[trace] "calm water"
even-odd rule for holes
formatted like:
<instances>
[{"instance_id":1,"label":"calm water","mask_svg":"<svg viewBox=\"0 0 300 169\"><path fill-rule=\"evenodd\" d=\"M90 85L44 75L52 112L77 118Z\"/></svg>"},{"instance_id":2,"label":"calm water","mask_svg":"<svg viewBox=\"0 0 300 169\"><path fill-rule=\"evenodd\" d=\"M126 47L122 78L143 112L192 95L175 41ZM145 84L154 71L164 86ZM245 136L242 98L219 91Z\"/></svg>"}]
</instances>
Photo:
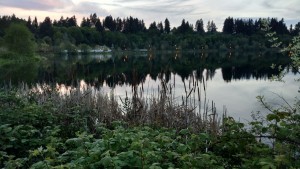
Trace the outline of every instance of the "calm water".
<instances>
[{"instance_id":1,"label":"calm water","mask_svg":"<svg viewBox=\"0 0 300 169\"><path fill-rule=\"evenodd\" d=\"M294 81L299 75L294 73L289 66L289 59L281 54L275 53L227 53L229 52L217 53L185 52L174 51L172 52L141 53L137 54L132 53L114 54L93 54L88 56L68 55L61 56L49 55L45 55L47 60L37 63L13 63L4 65L0 67L0 80L5 83L10 82L15 85L21 82L25 82L29 84L44 83L51 85L62 84L68 86L91 85L101 89L106 93L113 91L116 96L125 97L126 92L131 95L133 85L137 86L139 90L143 90L144 97L149 97L157 95L158 91L161 87L162 81L167 84L168 88L172 87L172 94L179 103L182 97L194 87L198 86L201 92L202 102L206 93L206 101L214 101L219 113L223 112L223 107L226 106L228 114L242 121L249 120L252 112L260 111L266 112L257 101L256 96L263 94L270 104L276 105L284 103L277 95L283 96L288 101L293 101L295 97L299 97L299 82ZM284 69L289 70L283 80L286 82L275 82L270 80L271 76L280 72L269 67L273 63L282 65ZM197 98L197 92L192 92L191 97ZM204 94L204 85L206 91Z\"/></svg>"}]
</instances>

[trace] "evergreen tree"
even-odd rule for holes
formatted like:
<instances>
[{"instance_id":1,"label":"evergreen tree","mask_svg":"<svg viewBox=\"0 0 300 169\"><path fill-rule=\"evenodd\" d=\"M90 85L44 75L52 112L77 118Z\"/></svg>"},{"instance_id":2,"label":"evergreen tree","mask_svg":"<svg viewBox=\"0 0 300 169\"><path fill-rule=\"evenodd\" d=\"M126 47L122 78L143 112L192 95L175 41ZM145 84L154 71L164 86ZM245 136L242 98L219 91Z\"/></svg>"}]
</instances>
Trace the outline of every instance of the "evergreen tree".
<instances>
[{"instance_id":1,"label":"evergreen tree","mask_svg":"<svg viewBox=\"0 0 300 169\"><path fill-rule=\"evenodd\" d=\"M300 31L300 22L297 23L297 25L296 23L292 32L292 36L293 35L296 36L294 35L299 35Z\"/></svg>"},{"instance_id":2,"label":"evergreen tree","mask_svg":"<svg viewBox=\"0 0 300 169\"><path fill-rule=\"evenodd\" d=\"M36 34L39 27L39 26L36 16L32 22L33 33L34 32Z\"/></svg>"},{"instance_id":3,"label":"evergreen tree","mask_svg":"<svg viewBox=\"0 0 300 169\"><path fill-rule=\"evenodd\" d=\"M288 30L286 24L284 23L284 19L282 18L278 23L278 27L276 31L277 31L278 34L288 34Z\"/></svg>"},{"instance_id":4,"label":"evergreen tree","mask_svg":"<svg viewBox=\"0 0 300 169\"><path fill-rule=\"evenodd\" d=\"M123 32L126 33L133 33L144 32L146 30L145 25L143 20L139 20L138 18L133 18L131 15L130 17L123 20L123 24L120 18L119 21L116 21L116 25L121 25L118 27L122 28L123 26Z\"/></svg>"},{"instance_id":5,"label":"evergreen tree","mask_svg":"<svg viewBox=\"0 0 300 169\"><path fill-rule=\"evenodd\" d=\"M138 29L137 23L135 23L135 21L131 15L127 20L127 26L128 24L127 28L128 28L127 32L132 33L136 33L137 31L137 27Z\"/></svg>"},{"instance_id":6,"label":"evergreen tree","mask_svg":"<svg viewBox=\"0 0 300 169\"><path fill-rule=\"evenodd\" d=\"M245 32L245 22L241 19L235 19L235 32L238 34L244 34Z\"/></svg>"},{"instance_id":7,"label":"evergreen tree","mask_svg":"<svg viewBox=\"0 0 300 169\"><path fill-rule=\"evenodd\" d=\"M155 21L149 25L149 30L158 30L157 26Z\"/></svg>"},{"instance_id":8,"label":"evergreen tree","mask_svg":"<svg viewBox=\"0 0 300 169\"><path fill-rule=\"evenodd\" d=\"M139 22L137 18L132 18L131 16L130 21L132 24L131 23L132 28L133 29L131 29L133 33L136 33L140 31L139 28Z\"/></svg>"},{"instance_id":9,"label":"evergreen tree","mask_svg":"<svg viewBox=\"0 0 300 169\"><path fill-rule=\"evenodd\" d=\"M86 18L84 16L81 22L80 27L86 27Z\"/></svg>"},{"instance_id":10,"label":"evergreen tree","mask_svg":"<svg viewBox=\"0 0 300 169\"><path fill-rule=\"evenodd\" d=\"M77 20L75 16L76 15L72 16L71 18L67 18L66 24L67 26L65 27L77 27Z\"/></svg>"},{"instance_id":11,"label":"evergreen tree","mask_svg":"<svg viewBox=\"0 0 300 169\"><path fill-rule=\"evenodd\" d=\"M123 27L123 32L126 33L130 33L131 29L130 31L131 27L130 29L131 25L130 24L130 19L128 18L124 19L123 18L124 29Z\"/></svg>"},{"instance_id":12,"label":"evergreen tree","mask_svg":"<svg viewBox=\"0 0 300 169\"><path fill-rule=\"evenodd\" d=\"M254 25L254 29L256 33L258 31L261 30L261 18L257 19L259 20L255 20Z\"/></svg>"},{"instance_id":13,"label":"evergreen tree","mask_svg":"<svg viewBox=\"0 0 300 169\"><path fill-rule=\"evenodd\" d=\"M96 25L98 18L96 13L92 14L91 13L90 18L91 23L94 27Z\"/></svg>"},{"instance_id":14,"label":"evergreen tree","mask_svg":"<svg viewBox=\"0 0 300 169\"><path fill-rule=\"evenodd\" d=\"M212 33L213 33L217 32L217 28L214 22L212 21L208 21L207 26L207 32Z\"/></svg>"},{"instance_id":15,"label":"evergreen tree","mask_svg":"<svg viewBox=\"0 0 300 169\"><path fill-rule=\"evenodd\" d=\"M223 27L223 33L232 34L234 33L234 22L233 18L229 17L225 19Z\"/></svg>"},{"instance_id":16,"label":"evergreen tree","mask_svg":"<svg viewBox=\"0 0 300 169\"><path fill-rule=\"evenodd\" d=\"M248 19L248 21L244 21L245 23L245 30L244 34L249 35L249 36L253 34L255 31L255 26L252 19Z\"/></svg>"},{"instance_id":17,"label":"evergreen tree","mask_svg":"<svg viewBox=\"0 0 300 169\"><path fill-rule=\"evenodd\" d=\"M155 21L149 25L149 27L148 31L150 35L151 36L152 36L156 35L160 33L157 26L156 22Z\"/></svg>"},{"instance_id":18,"label":"evergreen tree","mask_svg":"<svg viewBox=\"0 0 300 169\"><path fill-rule=\"evenodd\" d=\"M116 23L115 23L113 18L110 14L110 16L105 17L103 24L105 28L109 29L111 31L115 31L116 29Z\"/></svg>"},{"instance_id":19,"label":"evergreen tree","mask_svg":"<svg viewBox=\"0 0 300 169\"><path fill-rule=\"evenodd\" d=\"M163 33L164 32L164 28L162 22L159 22L157 25L157 27L160 33Z\"/></svg>"},{"instance_id":20,"label":"evergreen tree","mask_svg":"<svg viewBox=\"0 0 300 169\"><path fill-rule=\"evenodd\" d=\"M99 18L98 17L95 23L95 27L98 32L103 32L104 30L104 28Z\"/></svg>"},{"instance_id":21,"label":"evergreen tree","mask_svg":"<svg viewBox=\"0 0 300 169\"><path fill-rule=\"evenodd\" d=\"M207 32L211 32L211 23L212 22L208 21L207 26Z\"/></svg>"},{"instance_id":22,"label":"evergreen tree","mask_svg":"<svg viewBox=\"0 0 300 169\"><path fill-rule=\"evenodd\" d=\"M177 29L178 33L182 34L189 33L193 32L193 27L188 23L190 22L185 22L185 19L183 19L181 24Z\"/></svg>"},{"instance_id":23,"label":"evergreen tree","mask_svg":"<svg viewBox=\"0 0 300 169\"><path fill-rule=\"evenodd\" d=\"M205 33L204 28L203 20L201 19L199 20L197 20L195 25L196 29L196 32L201 34Z\"/></svg>"},{"instance_id":24,"label":"evergreen tree","mask_svg":"<svg viewBox=\"0 0 300 169\"><path fill-rule=\"evenodd\" d=\"M290 24L289 33L292 34L293 30L293 26L294 25Z\"/></svg>"},{"instance_id":25,"label":"evergreen tree","mask_svg":"<svg viewBox=\"0 0 300 169\"><path fill-rule=\"evenodd\" d=\"M116 20L116 31L121 32L123 31L123 22L121 18L120 20L119 16Z\"/></svg>"},{"instance_id":26,"label":"evergreen tree","mask_svg":"<svg viewBox=\"0 0 300 169\"><path fill-rule=\"evenodd\" d=\"M26 21L26 25L28 28L31 27L32 23L31 18L29 15L27 22Z\"/></svg>"},{"instance_id":27,"label":"evergreen tree","mask_svg":"<svg viewBox=\"0 0 300 169\"><path fill-rule=\"evenodd\" d=\"M270 23L271 31L273 31L277 33L278 34L288 34L288 30L284 22L284 19L282 19L279 21L278 22L277 18L271 18Z\"/></svg>"},{"instance_id":28,"label":"evergreen tree","mask_svg":"<svg viewBox=\"0 0 300 169\"><path fill-rule=\"evenodd\" d=\"M145 24L143 20L140 20L138 21L139 25L138 23L139 27L139 31L144 32L145 32L146 28Z\"/></svg>"},{"instance_id":29,"label":"evergreen tree","mask_svg":"<svg viewBox=\"0 0 300 169\"><path fill-rule=\"evenodd\" d=\"M91 23L89 18L87 18L83 17L82 21L80 26L83 27L89 27L90 28L91 27Z\"/></svg>"},{"instance_id":30,"label":"evergreen tree","mask_svg":"<svg viewBox=\"0 0 300 169\"><path fill-rule=\"evenodd\" d=\"M53 31L52 22L50 18L48 17L46 17L44 21L40 24L39 33L40 37L42 38L46 36L51 37L53 36Z\"/></svg>"},{"instance_id":31,"label":"evergreen tree","mask_svg":"<svg viewBox=\"0 0 300 169\"><path fill-rule=\"evenodd\" d=\"M33 33L34 33L34 29L33 29L31 17L29 16L27 21L26 24L27 28Z\"/></svg>"},{"instance_id":32,"label":"evergreen tree","mask_svg":"<svg viewBox=\"0 0 300 169\"><path fill-rule=\"evenodd\" d=\"M62 27L66 27L67 26L66 21L62 15L60 19L55 26L53 23L54 26Z\"/></svg>"},{"instance_id":33,"label":"evergreen tree","mask_svg":"<svg viewBox=\"0 0 300 169\"><path fill-rule=\"evenodd\" d=\"M53 26L58 27L58 22L55 18L52 24Z\"/></svg>"},{"instance_id":34,"label":"evergreen tree","mask_svg":"<svg viewBox=\"0 0 300 169\"><path fill-rule=\"evenodd\" d=\"M14 22L18 20L18 18L14 15L16 14L12 14L11 19L12 22Z\"/></svg>"},{"instance_id":35,"label":"evergreen tree","mask_svg":"<svg viewBox=\"0 0 300 169\"><path fill-rule=\"evenodd\" d=\"M170 33L170 23L168 19L166 18L164 22L165 26L164 27L164 32L168 34Z\"/></svg>"},{"instance_id":36,"label":"evergreen tree","mask_svg":"<svg viewBox=\"0 0 300 169\"><path fill-rule=\"evenodd\" d=\"M214 22L212 20L211 25L211 32L213 33L217 32L217 28Z\"/></svg>"}]
</instances>

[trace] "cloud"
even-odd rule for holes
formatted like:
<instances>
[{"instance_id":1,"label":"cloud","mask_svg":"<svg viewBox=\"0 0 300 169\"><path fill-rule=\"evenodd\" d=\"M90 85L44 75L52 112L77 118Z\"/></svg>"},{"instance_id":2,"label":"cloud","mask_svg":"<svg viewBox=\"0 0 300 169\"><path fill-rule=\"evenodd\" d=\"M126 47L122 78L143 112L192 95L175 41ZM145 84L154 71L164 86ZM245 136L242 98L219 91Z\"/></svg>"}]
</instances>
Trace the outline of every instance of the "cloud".
<instances>
[{"instance_id":1,"label":"cloud","mask_svg":"<svg viewBox=\"0 0 300 169\"><path fill-rule=\"evenodd\" d=\"M73 4L74 3L70 0L0 0L0 5L3 7L11 7L24 9L31 10L48 10L61 9Z\"/></svg>"},{"instance_id":2,"label":"cloud","mask_svg":"<svg viewBox=\"0 0 300 169\"><path fill-rule=\"evenodd\" d=\"M171 27L179 25L184 18L191 23L194 23L196 20L201 18L201 15L208 14L210 11L204 8L203 2L199 1L191 0L184 0L186 1L178 0L154 0L150 1L142 0L116 0L108 2L101 3L101 5L111 6L113 9L109 11L112 16L121 17L125 17L130 16L137 17L144 20L147 26L154 21L164 21L165 17L169 19L171 23Z\"/></svg>"},{"instance_id":3,"label":"cloud","mask_svg":"<svg viewBox=\"0 0 300 169\"><path fill-rule=\"evenodd\" d=\"M23 10L21 14L25 16L29 14L34 15L43 13L43 15L57 16L62 15L75 15L81 17L88 17L90 14L95 13L100 17L111 15L115 17L125 18L129 16L137 17L144 20L147 26L154 21L158 22L168 18L171 23L171 27L178 27L181 23L182 19L184 19L193 25L197 20L202 18L205 24L208 20L212 20L217 24L218 30L221 30L223 25L224 19L230 16L236 18L248 18L271 17L284 18L287 23L294 23L294 21L299 19L300 7L300 0L290 0L286 1L280 0L257 0L253 1L245 0L227 0L226 2L223 0L155 0L148 1L144 0L0 0L0 14L7 14L7 10L13 12L18 16L18 10ZM20 8L18 9L12 9L9 7ZM28 13L28 9L33 12Z\"/></svg>"},{"instance_id":4,"label":"cloud","mask_svg":"<svg viewBox=\"0 0 300 169\"><path fill-rule=\"evenodd\" d=\"M261 5L261 9L264 9L266 14L267 13L273 15L269 17L271 17L275 16L278 17L282 17L284 18L289 17L298 18L300 12L299 8L300 4L300 1L298 0L288 0L290 1L274 0L270 1L266 0L262 0L260 4Z\"/></svg>"},{"instance_id":5,"label":"cloud","mask_svg":"<svg viewBox=\"0 0 300 169\"><path fill-rule=\"evenodd\" d=\"M180 15L188 13L192 14L196 10L196 6L192 2L194 1L188 0L183 1L179 0L163 0L165 1L157 0L152 0L151 2L147 1L135 0L131 0L127 1L123 0L116 0L117 3L121 5L123 9L128 10L134 10L138 12L148 12L154 14L158 13L163 14L176 15Z\"/></svg>"},{"instance_id":6,"label":"cloud","mask_svg":"<svg viewBox=\"0 0 300 169\"><path fill-rule=\"evenodd\" d=\"M77 4L72 7L71 10L72 11L76 13L84 14L88 15L94 13L95 13L99 16L106 16L110 14L105 9L100 7L101 5L99 3L93 2L81 2Z\"/></svg>"},{"instance_id":7,"label":"cloud","mask_svg":"<svg viewBox=\"0 0 300 169\"><path fill-rule=\"evenodd\" d=\"M149 1L143 0L112 0L110 1L98 1L100 6L108 7L109 15L121 17L133 16L144 20L147 25L154 21L164 21L165 17L169 19L171 23L171 27L180 25L182 19L186 19L189 23L194 24L198 19L202 18L206 24L208 20L213 20L217 24L218 30L222 30L224 19L230 16L236 18L249 18L270 17L285 18L285 20L295 20L299 15L300 0L288 0L290 1L275 0L271 1L267 0L258 0L254 1L244 0L228 0L226 3L220 0L184 0L186 1L178 0L153 0Z\"/></svg>"}]
</instances>

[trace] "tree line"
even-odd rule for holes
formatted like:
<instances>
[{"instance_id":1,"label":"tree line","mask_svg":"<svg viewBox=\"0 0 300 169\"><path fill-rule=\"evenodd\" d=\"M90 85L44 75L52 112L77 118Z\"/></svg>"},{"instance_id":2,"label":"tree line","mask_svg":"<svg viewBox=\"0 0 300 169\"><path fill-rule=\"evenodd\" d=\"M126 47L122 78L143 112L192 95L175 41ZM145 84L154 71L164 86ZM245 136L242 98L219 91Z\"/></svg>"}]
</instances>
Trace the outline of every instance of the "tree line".
<instances>
[{"instance_id":1,"label":"tree line","mask_svg":"<svg viewBox=\"0 0 300 169\"><path fill-rule=\"evenodd\" d=\"M137 49L153 47L159 49L169 48L175 46L191 49L200 48L214 48L218 49L232 47L240 47L241 41L244 42L241 44L253 45L253 41L257 41L256 47L260 46L264 46L268 47L268 42L264 41L259 42L258 39L263 39L261 31L263 18L255 19L235 19L231 17L226 18L223 25L222 32L217 32L218 28L213 20L207 21L206 28L203 19L198 19L194 25L183 19L179 26L171 28L171 24L167 17L163 22L152 22L147 29L143 20L131 16L126 18L114 18L111 16L106 16L102 21L95 12L88 17L84 17L79 24L75 16L63 18L63 16L58 20L52 20L47 16L42 22L38 22L36 16L33 20L30 16L27 21L19 18L14 15L10 16L4 16L0 17L0 38L3 38L7 29L11 23L20 23L25 25L35 37L40 50L47 50L55 48L62 49L72 49L79 46L87 46L94 47L97 45L103 45L120 49ZM299 34L300 30L300 22L292 26L288 29L283 19L279 20L276 18L267 18L271 30L282 36L289 37Z\"/></svg>"},{"instance_id":2,"label":"tree line","mask_svg":"<svg viewBox=\"0 0 300 169\"><path fill-rule=\"evenodd\" d=\"M251 35L256 33L261 30L264 26L263 23L262 18L257 19L259 20L247 19L235 19L231 17L229 17L225 19L223 29L223 33L232 34L240 34ZM300 22L298 22L294 27L291 24L289 30L284 22L284 19L279 20L276 18L267 18L267 20L271 29L270 31L276 32L278 34L288 34L295 35L299 34L300 30Z\"/></svg>"}]
</instances>

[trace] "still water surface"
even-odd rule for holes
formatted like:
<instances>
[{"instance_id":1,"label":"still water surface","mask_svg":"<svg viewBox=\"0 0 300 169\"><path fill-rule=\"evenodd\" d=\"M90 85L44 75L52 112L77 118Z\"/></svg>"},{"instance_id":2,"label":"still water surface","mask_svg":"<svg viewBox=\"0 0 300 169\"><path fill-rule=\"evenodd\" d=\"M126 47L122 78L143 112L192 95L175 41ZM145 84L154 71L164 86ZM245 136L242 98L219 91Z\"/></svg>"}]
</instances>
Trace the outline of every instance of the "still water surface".
<instances>
[{"instance_id":1,"label":"still water surface","mask_svg":"<svg viewBox=\"0 0 300 169\"><path fill-rule=\"evenodd\" d=\"M197 86L201 91L202 103L205 97L207 102L214 101L217 108L217 112L221 114L225 105L229 115L243 121L251 120L251 112L261 111L267 112L257 101L256 96L263 95L269 103L275 106L285 103L277 95L284 97L289 102L293 102L297 96L299 99L299 82L294 81L299 75L289 67L289 58L277 53L263 52L249 53L245 52L241 53L231 53L227 52L215 53L187 52L170 51L168 52L143 53L99 54L92 54L88 56L68 55L45 55L46 60L39 63L17 64L5 65L0 68L1 73L0 80L4 82L11 82L16 85L22 81L29 84L44 83L51 85L62 84L65 86L78 86L79 84L90 85L100 89L107 94L113 91L116 96L124 98L127 92L130 97L132 93L132 86L137 86L138 90L143 90L143 97L149 97L156 96L162 87L162 82L172 89L173 98L179 102L192 88ZM270 68L273 63L278 65L282 65L285 70L289 70L287 74L283 77L284 82L271 81L271 76L280 72ZM192 92L191 97L197 98L197 92Z\"/></svg>"},{"instance_id":2,"label":"still water surface","mask_svg":"<svg viewBox=\"0 0 300 169\"><path fill-rule=\"evenodd\" d=\"M257 101L256 97L260 95L265 97L267 102L272 105L275 106L285 103L278 95L284 97L289 103L293 103L295 101L295 97L299 97L299 93L297 93L299 86L295 80L295 75L291 72L286 75L283 80L286 82L273 81L266 79L245 79L235 80L228 83L222 78L222 74L221 69L217 69L213 78L207 82L206 95L207 101L214 101L216 105L217 111L221 115L223 111L225 106L229 115L237 119L245 122L252 118L250 113L260 111L263 113L268 113L268 111L262 107L260 103ZM181 78L178 74L172 74L170 78L175 79L175 86L173 93L175 94L175 99L180 102L182 100L182 96L185 96L185 91L183 82ZM147 76L143 86L146 96L150 96L154 93L155 94L157 90L161 85L160 80L154 80L149 76ZM115 95L125 97L126 93L130 95L133 88L129 85L116 85L113 89L106 85L104 85L103 88L106 92L113 90ZM190 78L185 79L185 84L189 84ZM140 88L143 85L139 85ZM172 81L171 85L174 84ZM197 100L197 93L196 98Z\"/></svg>"}]
</instances>

